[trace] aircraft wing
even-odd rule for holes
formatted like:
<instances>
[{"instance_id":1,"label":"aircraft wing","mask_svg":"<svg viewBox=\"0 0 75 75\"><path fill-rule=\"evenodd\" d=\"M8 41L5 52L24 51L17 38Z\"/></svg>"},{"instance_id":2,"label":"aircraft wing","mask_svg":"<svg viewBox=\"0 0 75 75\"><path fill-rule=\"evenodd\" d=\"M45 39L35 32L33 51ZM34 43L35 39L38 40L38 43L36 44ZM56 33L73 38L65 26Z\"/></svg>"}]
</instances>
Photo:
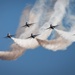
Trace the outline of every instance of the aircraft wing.
<instances>
[{"instance_id":1,"label":"aircraft wing","mask_svg":"<svg viewBox=\"0 0 75 75\"><path fill-rule=\"evenodd\" d=\"M32 24L27 24L30 26L36 23L30 23Z\"/></svg>"}]
</instances>

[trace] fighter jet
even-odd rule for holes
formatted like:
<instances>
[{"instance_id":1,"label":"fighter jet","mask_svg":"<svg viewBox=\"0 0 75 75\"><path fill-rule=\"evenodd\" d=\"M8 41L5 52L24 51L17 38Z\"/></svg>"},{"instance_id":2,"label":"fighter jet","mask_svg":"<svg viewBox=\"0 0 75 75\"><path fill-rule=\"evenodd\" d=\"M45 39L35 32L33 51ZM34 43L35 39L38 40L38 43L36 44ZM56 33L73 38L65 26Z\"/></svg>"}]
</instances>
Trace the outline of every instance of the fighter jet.
<instances>
[{"instance_id":1,"label":"fighter jet","mask_svg":"<svg viewBox=\"0 0 75 75\"><path fill-rule=\"evenodd\" d=\"M28 24L26 21L26 24L23 26L21 27L29 27L34 24L36 23L32 23Z\"/></svg>"},{"instance_id":2,"label":"fighter jet","mask_svg":"<svg viewBox=\"0 0 75 75\"><path fill-rule=\"evenodd\" d=\"M46 29L53 29L59 25L53 26L51 23L49 28Z\"/></svg>"},{"instance_id":3,"label":"fighter jet","mask_svg":"<svg viewBox=\"0 0 75 75\"><path fill-rule=\"evenodd\" d=\"M10 38L16 35L10 35L10 33L8 33L6 37L3 38Z\"/></svg>"},{"instance_id":4,"label":"fighter jet","mask_svg":"<svg viewBox=\"0 0 75 75\"><path fill-rule=\"evenodd\" d=\"M30 38L34 38L40 34L34 35L31 33L31 36L26 39Z\"/></svg>"}]
</instances>

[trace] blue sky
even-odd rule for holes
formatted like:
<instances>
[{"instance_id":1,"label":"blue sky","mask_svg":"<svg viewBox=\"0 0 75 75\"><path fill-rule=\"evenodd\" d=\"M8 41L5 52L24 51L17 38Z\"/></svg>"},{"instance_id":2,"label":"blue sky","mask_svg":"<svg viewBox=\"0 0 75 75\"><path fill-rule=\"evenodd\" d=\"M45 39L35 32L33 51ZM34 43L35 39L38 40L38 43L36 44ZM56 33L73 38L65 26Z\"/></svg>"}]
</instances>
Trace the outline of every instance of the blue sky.
<instances>
[{"instance_id":1,"label":"blue sky","mask_svg":"<svg viewBox=\"0 0 75 75\"><path fill-rule=\"evenodd\" d=\"M72 44L72 45L67 48L67 50L63 51L59 51L55 52L48 50L45 49L41 47L39 47L33 50L27 50L21 57L14 61L10 61L0 60L0 75L75 75L75 49L74 49L75 47L75 43ZM35 0L10 0L4 1L6 0L0 0L0 50L3 51L8 50L10 45L13 41L10 39L6 39L2 38L9 32L12 34L14 34L16 31L17 27L18 27L21 14L24 8L27 4L32 4L32 6L35 2Z\"/></svg>"}]
</instances>

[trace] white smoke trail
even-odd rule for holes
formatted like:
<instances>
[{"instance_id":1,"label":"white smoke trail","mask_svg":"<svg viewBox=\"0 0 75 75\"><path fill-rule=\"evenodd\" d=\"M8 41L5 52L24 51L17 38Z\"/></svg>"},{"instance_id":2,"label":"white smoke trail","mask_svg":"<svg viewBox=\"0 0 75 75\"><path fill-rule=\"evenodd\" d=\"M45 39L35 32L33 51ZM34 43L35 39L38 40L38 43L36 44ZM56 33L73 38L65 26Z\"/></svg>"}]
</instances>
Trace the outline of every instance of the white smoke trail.
<instances>
[{"instance_id":1,"label":"white smoke trail","mask_svg":"<svg viewBox=\"0 0 75 75\"><path fill-rule=\"evenodd\" d=\"M30 29L28 30L28 28L26 29L26 31L22 33L19 38L21 38L20 40L24 39L24 38L26 38L31 35L30 35L32 32L35 32L36 34L37 30L38 30L39 22L40 21L40 18L43 13L44 10L45 2L46 2L46 0L43 1L41 0L41 1L40 0L35 3L34 7L32 8L32 10L30 11L30 14L29 14L29 21L31 23L31 22L37 22L37 24L36 25L32 26L32 28L30 27ZM52 30L46 30L46 31L44 31L41 35L38 36L38 38L40 38L41 39L42 38L42 39L47 39L48 37L50 35ZM35 44L35 47L38 46L38 43ZM34 48L29 46L29 48ZM28 44L31 45L31 43ZM25 47L26 44L23 47ZM55 2L55 0L53 2ZM24 13L23 15L25 15ZM46 12L47 15L47 12ZM27 40L28 41L29 39ZM35 43L34 41L33 41ZM27 46L26 47L27 48ZM42 9L42 10L41 10ZM23 22L23 21L22 21ZM37 29L36 29L37 28ZM35 30L36 30L36 31ZM22 46L22 45L21 45ZM34 45L33 45L34 46Z\"/></svg>"},{"instance_id":2,"label":"white smoke trail","mask_svg":"<svg viewBox=\"0 0 75 75\"><path fill-rule=\"evenodd\" d=\"M72 41L70 42L75 42L75 31L71 32L64 31L56 29L55 29L59 35L67 40Z\"/></svg>"},{"instance_id":3,"label":"white smoke trail","mask_svg":"<svg viewBox=\"0 0 75 75\"><path fill-rule=\"evenodd\" d=\"M37 40L41 46L47 49L54 51L60 50L64 50L70 45L71 45L72 42L64 39L65 38L59 37L57 39L49 40L43 40L37 39Z\"/></svg>"},{"instance_id":4,"label":"white smoke trail","mask_svg":"<svg viewBox=\"0 0 75 75\"><path fill-rule=\"evenodd\" d=\"M16 33L16 37L19 38L21 34L25 32L25 29L21 27L24 25L25 25L25 24L28 20L29 19L28 16L29 18L30 8L31 10L30 6L29 6L25 7L25 8L22 13L20 20L19 26Z\"/></svg>"},{"instance_id":5,"label":"white smoke trail","mask_svg":"<svg viewBox=\"0 0 75 75\"><path fill-rule=\"evenodd\" d=\"M37 1L32 9L30 12L30 14L29 14L29 22L38 22L36 25L32 26L32 28L29 29L28 27L26 32L26 31L21 34L19 38L27 38L28 36L30 36L31 33L36 33L38 31L38 26L39 26L38 24L39 24L39 20L41 16L43 14L43 12L45 9L44 6L48 6L45 4L47 2L47 0L42 1L42 0ZM48 22L45 22L45 24L40 28L39 33L44 34L45 35L44 32L46 31L44 29L46 29L47 28L47 26L49 27L50 24L51 22L52 24L55 23L54 25L58 24L62 19L65 13L65 10L69 2L68 0L65 1L65 0L62 1L62 0L54 0L52 1L52 0L50 0L50 2L52 2L56 4L54 5L54 13L50 15L47 15L47 17L46 18L49 18L48 16L50 16L50 18ZM50 35L50 32L48 31L48 33L46 32L47 34L46 33L47 36L46 38ZM47 14L48 12L44 13ZM49 8L49 7L46 7L46 8ZM46 10L47 12L48 10ZM40 38L42 38L41 36ZM53 5L51 4L51 5ZM41 9L43 9L41 10ZM43 21L41 20L43 22ZM49 0L48 0L49 1ZM57 2L56 1L57 1ZM55 2L56 2L56 3ZM51 8L52 9L52 8ZM45 18L45 17L44 17ZM36 28L37 28L37 29ZM43 29L43 30L42 29Z\"/></svg>"},{"instance_id":6,"label":"white smoke trail","mask_svg":"<svg viewBox=\"0 0 75 75\"><path fill-rule=\"evenodd\" d=\"M24 52L25 50L25 48L23 48L15 44L13 44L11 48L11 50L7 51L0 51L0 59L5 60L14 60L21 56Z\"/></svg>"},{"instance_id":7,"label":"white smoke trail","mask_svg":"<svg viewBox=\"0 0 75 75\"><path fill-rule=\"evenodd\" d=\"M21 47L25 48L26 49L31 49L35 48L39 46L39 44L37 40L34 38L39 38L44 40L48 38L49 35L47 33L48 32L51 32L49 34L51 33L52 30L46 30L44 34L38 35L37 37L33 38L23 39L15 38L11 37L11 38L15 43Z\"/></svg>"},{"instance_id":8,"label":"white smoke trail","mask_svg":"<svg viewBox=\"0 0 75 75\"><path fill-rule=\"evenodd\" d=\"M22 47L26 49L31 49L35 48L39 45L36 39L31 38L29 39L20 39L16 38L12 38L10 39L14 40L15 43L21 47Z\"/></svg>"},{"instance_id":9,"label":"white smoke trail","mask_svg":"<svg viewBox=\"0 0 75 75\"><path fill-rule=\"evenodd\" d=\"M19 38L23 38L24 39L24 38L27 38L28 36L30 36L31 33L33 33L36 34L38 32L39 28L38 28L39 26L41 27L41 26L43 26L43 23L44 23L49 20L50 17L53 10L53 7L52 7L55 3L57 0L50 0L50 1L49 0L38 0L38 1L37 0L35 4L31 11L29 10L28 11L30 11L29 15L27 16L28 17L28 21L29 23L36 23L33 26L29 28L20 28L17 30L18 34L17 35L20 35L20 37ZM25 18L23 18L23 21L21 21L21 23L20 23L20 27L25 24L24 23L27 21L24 22ZM25 16L27 13L24 13L23 16ZM21 35L19 34L19 32L22 32ZM50 2L50 3L46 4L46 2ZM52 10L50 11L50 10ZM41 18L41 17L43 17ZM25 31L23 32L23 31ZM50 6L50 7L49 7ZM22 19L21 20L22 20ZM41 22L41 23L40 22ZM41 30L41 29L40 29ZM43 31L42 32L43 32ZM48 33L49 34L49 33Z\"/></svg>"},{"instance_id":10,"label":"white smoke trail","mask_svg":"<svg viewBox=\"0 0 75 75\"><path fill-rule=\"evenodd\" d=\"M17 38L21 38L22 39L23 38L29 37L31 33L33 33L35 30L38 30L38 28L37 27L40 25L38 23L39 22L39 19L43 11L43 7L46 0L44 0L42 1L42 0L37 1L30 13L30 6L26 7L25 10L23 12L21 17L20 24L16 34L16 36ZM17 43L13 43L11 46L12 46L12 49L10 51L0 51L0 59L4 59L4 60L13 60L17 58L20 56L24 53L24 51L26 51L25 47L26 47L26 48L29 49L27 48L29 46L30 48L34 48L34 46L31 47L30 45L30 43L27 42L29 45L27 46L27 44L25 43L26 46L23 48L22 47L17 45L18 44L18 42ZM37 22L37 25L32 27L32 28L29 29L29 28L26 29L24 28L20 27L23 26L25 24L25 22ZM40 45L36 41L34 38L31 42L36 42L36 44ZM24 34L28 34L28 36ZM36 11L35 11L35 8L36 8ZM22 43L21 41L18 41ZM35 48L37 45L35 45ZM23 45L23 46L25 46ZM38 3L37 3L38 2ZM40 9L40 10L39 9ZM42 9L42 10L41 9ZM38 12L37 11L38 11ZM36 29L37 28L37 29ZM15 42L16 42L16 41ZM26 42L26 41L25 41ZM33 45L33 44L32 44Z\"/></svg>"},{"instance_id":11,"label":"white smoke trail","mask_svg":"<svg viewBox=\"0 0 75 75\"><path fill-rule=\"evenodd\" d=\"M69 2L68 0L57 0L57 2L55 4L54 8L54 12L55 13L51 14L51 16L48 22L45 23L41 29L41 31L46 28L49 27L50 24L53 24L54 26L60 23L62 20L66 12L66 7L68 6Z\"/></svg>"},{"instance_id":12,"label":"white smoke trail","mask_svg":"<svg viewBox=\"0 0 75 75\"><path fill-rule=\"evenodd\" d=\"M67 16L68 17L67 20L67 25L71 24L69 25L71 25L70 28L69 32L61 30L54 29L58 32L58 33L60 36L69 41L74 42L75 42L75 14L71 14L74 13L74 10L71 10L74 9L75 5L74 4L75 1L74 0L70 0L70 6L68 7ZM70 8L71 5L71 9ZM72 2L71 3L71 1L72 1Z\"/></svg>"},{"instance_id":13,"label":"white smoke trail","mask_svg":"<svg viewBox=\"0 0 75 75\"><path fill-rule=\"evenodd\" d=\"M21 56L26 50L27 49L23 48L15 43L14 42L11 46L10 50L4 51L0 51L0 59L5 60L14 60ZM17 31L16 33L17 35L15 36L19 38L20 36L24 31L25 30L20 27L26 23L25 22L29 19L28 18L30 10L30 6L27 6L23 12L22 14L24 15L21 16L20 25L21 26L19 26Z\"/></svg>"},{"instance_id":14,"label":"white smoke trail","mask_svg":"<svg viewBox=\"0 0 75 75\"><path fill-rule=\"evenodd\" d=\"M57 0L46 0L44 8L43 13L40 18L39 25L42 26L47 22L48 22L51 16L54 11L53 9L55 4Z\"/></svg>"},{"instance_id":15,"label":"white smoke trail","mask_svg":"<svg viewBox=\"0 0 75 75\"><path fill-rule=\"evenodd\" d=\"M64 16L66 12L66 7L68 6L69 2L68 0L58 0L55 5L54 7L54 11L55 11L51 17L49 23L53 24L54 25L58 24L62 19Z\"/></svg>"},{"instance_id":16,"label":"white smoke trail","mask_svg":"<svg viewBox=\"0 0 75 75\"><path fill-rule=\"evenodd\" d=\"M29 28L24 28L25 30L26 31L22 33L19 38L23 38L23 39L28 37L28 35L29 37L31 33L35 33L36 34L38 32L39 22L41 15L43 12L44 7L46 0L38 0L35 4L33 8L32 9L29 14L29 18L28 23L36 23L34 25Z\"/></svg>"},{"instance_id":17,"label":"white smoke trail","mask_svg":"<svg viewBox=\"0 0 75 75\"><path fill-rule=\"evenodd\" d=\"M66 8L69 3L69 1L67 0L57 0L56 4L55 2L54 11L55 11L50 18L50 20L43 25L41 29L41 32L48 27L49 27L50 23L54 25L55 25L59 24L62 20L66 12ZM39 39L38 41L40 44L41 45L46 48L49 49L51 49L55 51L58 50L63 49L70 45L72 43L70 41L66 40L61 37L59 37L56 39L51 41L50 39L50 41L42 40ZM57 43L58 41L58 45ZM47 34L48 34L48 33L47 32ZM40 41L39 42L39 40L40 40ZM62 42L62 40L63 40L63 41ZM63 44L65 45L62 45ZM61 46L61 47L60 48L60 46Z\"/></svg>"},{"instance_id":18,"label":"white smoke trail","mask_svg":"<svg viewBox=\"0 0 75 75\"><path fill-rule=\"evenodd\" d=\"M49 10L49 13L47 12L46 11L44 15L48 15L47 16L44 20L39 19L41 18L41 15L42 17L45 10L44 6L48 4L45 4L47 0L38 0L33 7L31 11L30 8L31 7L27 7L23 13L22 17L21 18L20 25L17 31L17 36L15 36L19 38L11 38L13 39L15 43L11 45L14 46L11 48L14 48L10 50L12 51L6 51L8 52L1 51L0 54L0 59L11 60L15 59L22 55L25 50L30 48L34 48L38 46L39 46L39 44L36 39L24 39L28 37L29 37L31 33L38 33L36 32L41 33L38 37L37 35L37 38L45 40L46 39L47 39L50 34L51 34L52 30L46 30L45 32L44 28L45 30L48 26L49 28L50 23L52 23L54 25L58 24L62 19L65 13L65 9L68 3L67 2L69 1L65 0L67 1L63 0L62 2L62 0L52 0L52 2L54 1L55 5L53 4L54 6L53 5L54 10L54 13L52 13L53 10L51 8L52 12L51 10L51 14ZM35 23L34 25L29 28L21 28L23 27L20 27L24 25L26 21L30 23ZM41 20L41 24L44 24L42 25L38 25L40 24L40 20ZM62 6L62 10L61 8ZM49 18L50 16L50 20ZM44 21L45 19L45 23Z\"/></svg>"},{"instance_id":19,"label":"white smoke trail","mask_svg":"<svg viewBox=\"0 0 75 75\"><path fill-rule=\"evenodd\" d=\"M66 13L63 19L63 25L66 29L66 30L70 31L74 31L75 29L75 15L74 11L75 13L74 7L75 9L75 0L69 0L69 5L67 6Z\"/></svg>"},{"instance_id":20,"label":"white smoke trail","mask_svg":"<svg viewBox=\"0 0 75 75\"><path fill-rule=\"evenodd\" d=\"M41 15L43 15L42 17L45 18L44 20L41 20L41 24L43 24L43 22L46 24L42 25L42 27L40 28L39 33L41 33L44 32L44 30L46 28L49 27L51 21L52 24L55 23L55 21L58 22L56 24L59 23L59 21L61 21L62 19L64 14L65 14L65 9L68 3L68 2L63 0L63 1L62 0L60 1L60 0L57 0L57 3L56 0L54 0L52 1L52 0L50 0L51 3L49 4L52 5L53 3L55 3L55 6L54 6L54 13L52 14L50 12L45 12L45 13L43 13L43 11L48 11L48 9L47 8L50 8L45 4L47 2L46 0L43 1L41 0L41 1L40 0L35 3L34 7L32 8L32 10L30 11L30 13L29 13L29 21L31 23L31 22L34 22L35 23L35 22L38 22L34 26L30 27L30 29L29 28L25 29L25 32L22 33L19 38L27 38L28 36L30 36L31 33L35 33L36 34L38 32L38 26L39 26L40 17L41 17ZM46 22L48 18L48 22ZM53 11L52 8L50 10L52 10ZM43 16L46 15L46 17ZM45 10L45 8L47 9ZM50 13L50 15L48 13ZM59 15L59 13L61 14ZM49 17L51 18L49 19ZM62 9L61 9L62 6ZM58 8L58 7L60 7ZM41 10L41 9L43 9ZM45 14L43 15L43 14ZM53 19L55 19L53 20ZM49 0L48 0L49 1ZM56 3L55 2L56 2ZM52 3L52 4L51 4ZM46 6L46 7L45 6ZM44 8L45 7L45 8ZM23 15L24 15L24 14ZM45 21L46 20L46 21ZM22 21L23 22L23 21ZM45 21L45 22L44 22ZM24 22L25 23L25 22ZM52 23L53 22L53 23ZM22 23L21 23L22 24ZM23 29L22 29L23 30ZM48 34L49 34L49 33Z\"/></svg>"},{"instance_id":21,"label":"white smoke trail","mask_svg":"<svg viewBox=\"0 0 75 75\"><path fill-rule=\"evenodd\" d=\"M69 19L67 24L71 23L70 24L70 30L68 31L73 32L75 32L75 15L68 14L68 17Z\"/></svg>"}]
</instances>

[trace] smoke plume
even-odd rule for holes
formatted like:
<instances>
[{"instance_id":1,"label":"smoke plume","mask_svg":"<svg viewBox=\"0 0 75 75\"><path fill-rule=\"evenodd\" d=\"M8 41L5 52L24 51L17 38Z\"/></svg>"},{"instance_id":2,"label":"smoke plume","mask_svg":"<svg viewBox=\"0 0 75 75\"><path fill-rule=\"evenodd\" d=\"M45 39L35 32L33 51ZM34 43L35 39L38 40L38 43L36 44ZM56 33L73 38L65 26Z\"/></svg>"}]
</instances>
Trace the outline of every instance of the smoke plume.
<instances>
[{"instance_id":1,"label":"smoke plume","mask_svg":"<svg viewBox=\"0 0 75 75\"><path fill-rule=\"evenodd\" d=\"M53 24L54 26L61 23L62 24L62 20L66 12L66 9L69 3L69 0L37 0L34 5L35 6L27 6L22 13L22 15L20 21L19 26L16 33L16 37L15 38L11 38L14 42L11 46L11 50L9 51L0 51L0 59L11 60L13 60L17 58L23 54L25 50L26 51L28 49L33 49L39 46L40 45L48 49L50 49L54 51L57 50L63 49L70 45L71 43L70 41L66 40L63 38L59 36L56 39L48 41L47 38L51 35L52 29L48 29L48 31L46 28L50 27L50 24ZM35 24L27 28L22 28L22 26L24 26L26 22L31 23L35 23ZM31 35L31 33L36 34L40 34L35 38L33 38L25 39ZM62 25L60 25L61 29L62 27ZM61 49L60 47L61 45Z\"/></svg>"},{"instance_id":2,"label":"smoke plume","mask_svg":"<svg viewBox=\"0 0 75 75\"><path fill-rule=\"evenodd\" d=\"M69 32L60 30L56 29L55 29L58 34L65 39L72 42L75 42L75 31L71 32L73 31Z\"/></svg>"},{"instance_id":3,"label":"smoke plume","mask_svg":"<svg viewBox=\"0 0 75 75\"><path fill-rule=\"evenodd\" d=\"M37 41L38 41L40 45L49 50L55 51L60 50L64 50L70 45L71 45L72 42L67 40L62 37L58 37L57 39L49 40L43 40L37 39Z\"/></svg>"}]
</instances>

